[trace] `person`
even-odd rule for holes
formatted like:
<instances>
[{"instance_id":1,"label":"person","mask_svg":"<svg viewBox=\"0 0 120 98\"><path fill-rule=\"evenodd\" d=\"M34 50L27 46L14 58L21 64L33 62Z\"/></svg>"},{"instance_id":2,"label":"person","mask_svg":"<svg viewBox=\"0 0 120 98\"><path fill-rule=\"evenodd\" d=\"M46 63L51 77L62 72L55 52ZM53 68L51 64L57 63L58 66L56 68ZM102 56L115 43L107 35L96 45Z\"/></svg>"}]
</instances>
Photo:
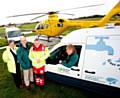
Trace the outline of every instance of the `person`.
<instances>
[{"instance_id":1,"label":"person","mask_svg":"<svg viewBox=\"0 0 120 98\"><path fill-rule=\"evenodd\" d=\"M70 68L76 64L78 60L78 56L77 52L75 48L72 44L70 44L66 47L66 51L67 55L66 59L62 61L61 59L59 62L60 63L66 67Z\"/></svg>"},{"instance_id":2,"label":"person","mask_svg":"<svg viewBox=\"0 0 120 98\"><path fill-rule=\"evenodd\" d=\"M26 38L27 37L21 36L20 40L20 44L19 48L17 52L18 56L17 54L18 61L19 61L21 66L23 70L23 72L24 82L27 89L29 90L34 87L34 82L33 75L32 64L29 58L29 55L30 45L27 43Z\"/></svg>"},{"instance_id":3,"label":"person","mask_svg":"<svg viewBox=\"0 0 120 98\"><path fill-rule=\"evenodd\" d=\"M17 49L17 46L16 48L13 40L11 40L7 43L9 44L6 49L3 53L2 58L3 56L3 60L6 64L7 63L8 70L11 74L13 78L15 84L17 88L22 88L23 86L22 85L21 74L20 65L17 60L17 51L16 53Z\"/></svg>"},{"instance_id":4,"label":"person","mask_svg":"<svg viewBox=\"0 0 120 98\"><path fill-rule=\"evenodd\" d=\"M41 86L41 88L44 87L45 82L44 81L44 70L46 62L46 58L48 58L50 54L49 55L49 51L47 47L40 43L40 39L36 38L34 41L34 43L31 48L30 50L29 57L32 62L33 70L35 78L35 82L37 86Z\"/></svg>"}]
</instances>

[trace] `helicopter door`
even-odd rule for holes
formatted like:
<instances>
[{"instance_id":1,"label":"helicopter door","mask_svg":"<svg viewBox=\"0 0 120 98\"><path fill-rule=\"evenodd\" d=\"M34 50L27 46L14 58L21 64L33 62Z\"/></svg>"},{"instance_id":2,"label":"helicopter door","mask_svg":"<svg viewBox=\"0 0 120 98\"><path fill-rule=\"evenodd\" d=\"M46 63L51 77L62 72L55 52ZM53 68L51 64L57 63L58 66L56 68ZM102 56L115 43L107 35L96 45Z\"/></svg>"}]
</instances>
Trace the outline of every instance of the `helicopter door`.
<instances>
[{"instance_id":1,"label":"helicopter door","mask_svg":"<svg viewBox=\"0 0 120 98\"><path fill-rule=\"evenodd\" d=\"M86 46L84 66L83 70L82 79L94 82L111 86L118 87L120 88L120 46L116 43L120 43L120 36L106 36L108 37L101 36L97 36L95 37L88 37L87 40L87 44Z\"/></svg>"},{"instance_id":2,"label":"helicopter door","mask_svg":"<svg viewBox=\"0 0 120 98\"><path fill-rule=\"evenodd\" d=\"M77 51L77 55L78 53L79 58L76 64L70 68L68 68L61 64L59 64L59 60L63 60L67 57L66 50L66 46L62 46L58 48L54 51L52 52L50 56L46 61L47 61L46 70L46 71L59 74L63 75L68 76L79 78L80 78L81 74L81 71L79 65L80 57L82 46L80 45L75 45Z\"/></svg>"}]
</instances>

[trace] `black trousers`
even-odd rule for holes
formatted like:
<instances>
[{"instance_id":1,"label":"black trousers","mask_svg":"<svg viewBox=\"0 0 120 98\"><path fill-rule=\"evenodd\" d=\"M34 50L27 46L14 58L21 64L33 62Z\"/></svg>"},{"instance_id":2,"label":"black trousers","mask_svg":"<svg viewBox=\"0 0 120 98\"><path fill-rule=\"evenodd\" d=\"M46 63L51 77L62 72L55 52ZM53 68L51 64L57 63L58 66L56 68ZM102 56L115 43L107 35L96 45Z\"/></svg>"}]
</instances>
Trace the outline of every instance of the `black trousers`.
<instances>
[{"instance_id":1,"label":"black trousers","mask_svg":"<svg viewBox=\"0 0 120 98\"><path fill-rule=\"evenodd\" d=\"M16 73L11 73L15 84L17 88L20 88L21 83L22 85L21 73L20 68L20 64L17 64L16 67Z\"/></svg>"}]
</instances>

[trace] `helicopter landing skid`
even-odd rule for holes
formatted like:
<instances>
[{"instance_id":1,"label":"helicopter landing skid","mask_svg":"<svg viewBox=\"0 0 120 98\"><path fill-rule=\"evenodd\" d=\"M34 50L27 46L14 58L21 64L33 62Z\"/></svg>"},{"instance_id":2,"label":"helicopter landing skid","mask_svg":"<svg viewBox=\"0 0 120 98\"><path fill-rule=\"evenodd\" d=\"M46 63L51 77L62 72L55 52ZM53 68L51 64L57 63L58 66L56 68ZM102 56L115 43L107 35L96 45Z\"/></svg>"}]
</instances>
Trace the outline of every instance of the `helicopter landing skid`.
<instances>
[{"instance_id":1,"label":"helicopter landing skid","mask_svg":"<svg viewBox=\"0 0 120 98\"><path fill-rule=\"evenodd\" d=\"M39 39L44 41L51 42L53 41L49 39L51 38L49 37L47 37L47 38L43 36L38 36Z\"/></svg>"},{"instance_id":2,"label":"helicopter landing skid","mask_svg":"<svg viewBox=\"0 0 120 98\"><path fill-rule=\"evenodd\" d=\"M50 42L54 41L54 39L59 39L60 40L64 37L60 36L56 37L50 37L42 35L38 35L38 38L41 40L45 41Z\"/></svg>"}]
</instances>

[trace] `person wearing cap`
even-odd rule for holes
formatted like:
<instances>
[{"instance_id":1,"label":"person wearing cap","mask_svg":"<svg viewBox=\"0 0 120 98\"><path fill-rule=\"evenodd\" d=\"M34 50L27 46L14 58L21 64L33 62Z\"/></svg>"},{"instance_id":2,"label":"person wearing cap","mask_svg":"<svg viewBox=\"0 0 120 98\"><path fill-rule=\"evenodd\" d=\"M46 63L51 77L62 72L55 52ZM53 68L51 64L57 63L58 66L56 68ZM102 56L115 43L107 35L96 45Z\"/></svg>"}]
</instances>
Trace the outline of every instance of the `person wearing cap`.
<instances>
[{"instance_id":1,"label":"person wearing cap","mask_svg":"<svg viewBox=\"0 0 120 98\"><path fill-rule=\"evenodd\" d=\"M47 47L42 44L41 45L40 39L36 38L34 41L34 43L31 48L30 50L29 57L32 62L33 70L35 77L36 86L37 85L43 87L44 87L45 82L44 81L44 69L46 64L46 60L49 56L50 55L49 52L48 47Z\"/></svg>"},{"instance_id":2,"label":"person wearing cap","mask_svg":"<svg viewBox=\"0 0 120 98\"><path fill-rule=\"evenodd\" d=\"M16 48L13 40L11 40L7 43L9 44L6 49L3 53L2 57L4 62L8 64L7 65L8 70L11 74L13 78L15 84L17 88L22 88L23 86L22 85L21 74L20 65L17 60L17 51L16 53L17 49L17 46Z\"/></svg>"},{"instance_id":3,"label":"person wearing cap","mask_svg":"<svg viewBox=\"0 0 120 98\"><path fill-rule=\"evenodd\" d=\"M21 36L20 39L20 45L18 50L17 53L18 54L17 57L23 71L23 76L25 85L28 90L31 90L29 89L34 88L34 82L33 75L32 64L29 58L29 51L31 46L30 45L27 41L25 36Z\"/></svg>"}]
</instances>

